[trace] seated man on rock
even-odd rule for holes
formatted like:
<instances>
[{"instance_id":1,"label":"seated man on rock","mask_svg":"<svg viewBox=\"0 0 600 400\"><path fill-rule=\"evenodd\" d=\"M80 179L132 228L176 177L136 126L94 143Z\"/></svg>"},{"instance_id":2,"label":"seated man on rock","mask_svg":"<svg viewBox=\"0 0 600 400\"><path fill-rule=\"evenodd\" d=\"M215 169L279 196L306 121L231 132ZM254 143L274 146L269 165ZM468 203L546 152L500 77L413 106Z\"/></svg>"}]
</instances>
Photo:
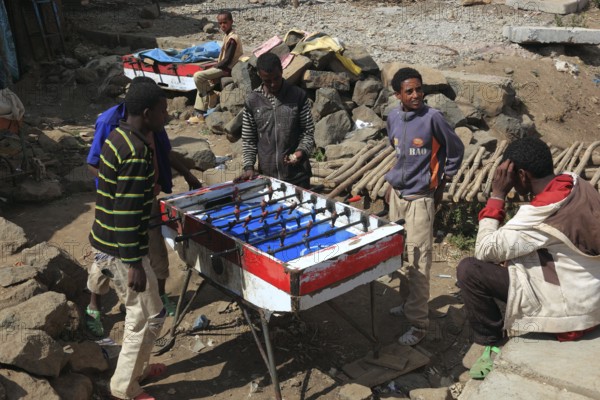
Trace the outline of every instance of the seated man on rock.
<instances>
[{"instance_id":1,"label":"seated man on rock","mask_svg":"<svg viewBox=\"0 0 600 400\"><path fill-rule=\"evenodd\" d=\"M473 378L482 379L491 371L493 363L492 356L500 351L498 347L504 342L504 331L511 335L533 332L556 333L560 341L577 339L600 323L600 193L585 180L572 173L554 174L552 155L547 145L539 139L528 137L510 143L505 152L504 160L495 173L492 185L492 195L479 215L479 228L475 249L475 257L462 260L458 267L457 276L469 322L474 334L474 342L485 347L482 355L471 368L470 373ZM505 217L505 198L513 187L520 196L533 195L530 204L521 206L513 218L500 227ZM507 302L504 319L495 299Z\"/></svg>"}]
</instances>

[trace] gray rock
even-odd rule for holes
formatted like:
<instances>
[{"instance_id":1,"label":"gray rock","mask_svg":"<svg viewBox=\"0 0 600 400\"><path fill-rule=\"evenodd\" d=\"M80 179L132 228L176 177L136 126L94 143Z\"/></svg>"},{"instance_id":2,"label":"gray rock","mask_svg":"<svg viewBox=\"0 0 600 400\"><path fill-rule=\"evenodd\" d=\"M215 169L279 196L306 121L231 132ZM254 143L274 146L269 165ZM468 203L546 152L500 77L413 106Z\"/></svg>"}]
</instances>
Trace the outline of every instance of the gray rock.
<instances>
[{"instance_id":1,"label":"gray rock","mask_svg":"<svg viewBox=\"0 0 600 400\"><path fill-rule=\"evenodd\" d=\"M365 74L360 74L356 75L350 70L337 58L333 58L329 63L329 68L332 72L339 73L343 73L347 74L349 78L351 83L354 83L364 78Z\"/></svg>"},{"instance_id":2,"label":"gray rock","mask_svg":"<svg viewBox=\"0 0 600 400\"><path fill-rule=\"evenodd\" d=\"M479 128L486 128L486 123L484 119L484 113L480 110L470 104L463 103L457 102L457 105L465 117L466 118L467 124L475 126Z\"/></svg>"},{"instance_id":3,"label":"gray rock","mask_svg":"<svg viewBox=\"0 0 600 400\"><path fill-rule=\"evenodd\" d=\"M243 109L247 91L243 88L238 88L233 85L229 85L221 91L220 98L220 104L223 111L228 111L234 115L238 113Z\"/></svg>"},{"instance_id":4,"label":"gray rock","mask_svg":"<svg viewBox=\"0 0 600 400\"><path fill-rule=\"evenodd\" d=\"M56 338L64 331L66 326L70 324L70 308L64 295L54 292L48 292L37 295L20 304L0 311L0 328L4 328L8 330L19 330L23 329L42 330L49 334L51 337Z\"/></svg>"},{"instance_id":5,"label":"gray rock","mask_svg":"<svg viewBox=\"0 0 600 400\"><path fill-rule=\"evenodd\" d=\"M47 152L54 152L58 150L64 149L69 150L77 150L82 147L78 140L72 135L66 132L59 130L54 130L50 131L46 131L39 135L38 142L43 149Z\"/></svg>"},{"instance_id":6,"label":"gray rock","mask_svg":"<svg viewBox=\"0 0 600 400\"><path fill-rule=\"evenodd\" d=\"M55 246L51 245L46 242L43 242L22 252L22 257L25 264L33 266L38 272L38 279L50 290L65 294L69 300L76 300L86 287L87 277L87 271L73 258L64 250Z\"/></svg>"},{"instance_id":7,"label":"gray rock","mask_svg":"<svg viewBox=\"0 0 600 400\"><path fill-rule=\"evenodd\" d=\"M375 113L380 116L382 116L383 112L385 109L387 105L389 97L393 94L388 89L384 87L379 93L379 94L372 108Z\"/></svg>"},{"instance_id":8,"label":"gray rock","mask_svg":"<svg viewBox=\"0 0 600 400\"><path fill-rule=\"evenodd\" d=\"M358 81L355 86L352 99L358 106L365 105L363 106L373 107L378 97L380 92L383 88L382 84L379 80L373 79L368 79L366 80Z\"/></svg>"},{"instance_id":9,"label":"gray rock","mask_svg":"<svg viewBox=\"0 0 600 400\"><path fill-rule=\"evenodd\" d=\"M93 69L89 68L78 68L75 72L75 81L79 84L86 84L93 83L97 81L99 77L97 72Z\"/></svg>"},{"instance_id":10,"label":"gray rock","mask_svg":"<svg viewBox=\"0 0 600 400\"><path fill-rule=\"evenodd\" d=\"M195 138L194 140L177 146L174 145L172 150L175 155L181 157L181 161L190 169L197 169L203 171L216 167L216 156L212 151L208 142L205 140ZM175 140L171 143L177 143Z\"/></svg>"},{"instance_id":11,"label":"gray rock","mask_svg":"<svg viewBox=\"0 0 600 400\"><path fill-rule=\"evenodd\" d=\"M352 123L346 111L341 110L326 116L315 125L315 141L317 147L324 147L331 144L335 144L341 142L345 136L352 128Z\"/></svg>"},{"instance_id":12,"label":"gray rock","mask_svg":"<svg viewBox=\"0 0 600 400\"><path fill-rule=\"evenodd\" d=\"M283 42L269 50L269 54L270 53L277 55L282 61L290 52L290 50L288 46Z\"/></svg>"},{"instance_id":13,"label":"gray rock","mask_svg":"<svg viewBox=\"0 0 600 400\"><path fill-rule=\"evenodd\" d=\"M457 127L459 128L455 128L455 132L465 147L469 145L473 139L473 133L469 128L465 127Z\"/></svg>"},{"instance_id":14,"label":"gray rock","mask_svg":"<svg viewBox=\"0 0 600 400\"><path fill-rule=\"evenodd\" d=\"M303 76L306 70L312 66L312 61L308 57L301 55L295 55L293 59L286 67L283 71L283 78L289 83L295 85L299 83Z\"/></svg>"},{"instance_id":15,"label":"gray rock","mask_svg":"<svg viewBox=\"0 0 600 400\"><path fill-rule=\"evenodd\" d=\"M4 387L6 394L6 400L62 400L46 379L35 378L24 372L16 371L8 369L0 369L0 386Z\"/></svg>"},{"instance_id":16,"label":"gray rock","mask_svg":"<svg viewBox=\"0 0 600 400\"><path fill-rule=\"evenodd\" d=\"M340 389L339 394L339 398L343 400L368 400L372 399L372 392L370 388L356 383L350 383L343 385Z\"/></svg>"},{"instance_id":17,"label":"gray rock","mask_svg":"<svg viewBox=\"0 0 600 400\"><path fill-rule=\"evenodd\" d=\"M326 145L325 149L325 153L328 160L334 160L344 158L348 158L352 157L357 153L364 148L364 143L357 142L353 141L345 141L339 144Z\"/></svg>"},{"instance_id":18,"label":"gray rock","mask_svg":"<svg viewBox=\"0 0 600 400\"><path fill-rule=\"evenodd\" d=\"M352 119L357 125L361 120L361 122L370 124L369 128L370 127L380 130L386 128L386 125L382 119L371 109L366 106L360 106L352 110Z\"/></svg>"},{"instance_id":19,"label":"gray rock","mask_svg":"<svg viewBox=\"0 0 600 400\"><path fill-rule=\"evenodd\" d=\"M69 171L69 173L63 177L64 181L64 187L67 192L72 193L86 192L95 191L96 189L95 181L94 176L90 171L87 164L75 168Z\"/></svg>"},{"instance_id":20,"label":"gray rock","mask_svg":"<svg viewBox=\"0 0 600 400\"><path fill-rule=\"evenodd\" d=\"M438 110L442 112L447 122L454 128L458 126L463 126L467 124L467 120L460 109L455 102L451 100L442 94L433 94L435 95L430 95L425 98L426 101L429 106Z\"/></svg>"},{"instance_id":21,"label":"gray rock","mask_svg":"<svg viewBox=\"0 0 600 400\"><path fill-rule=\"evenodd\" d=\"M214 112L209 115L205 118L206 125L210 129L212 133L219 135L226 135L225 126L230 120L234 118L234 114L228 111L223 112Z\"/></svg>"},{"instance_id":22,"label":"gray rock","mask_svg":"<svg viewBox=\"0 0 600 400\"><path fill-rule=\"evenodd\" d=\"M349 132L346 136L345 142L349 141L354 142L361 142L365 143L369 140L375 139L379 138L382 134L381 129L373 128L362 128Z\"/></svg>"},{"instance_id":23,"label":"gray rock","mask_svg":"<svg viewBox=\"0 0 600 400\"><path fill-rule=\"evenodd\" d=\"M6 266L0 267L0 286L7 288L14 285L20 284L28 280L35 278L38 274L38 270L32 266L26 265L20 265L18 266Z\"/></svg>"},{"instance_id":24,"label":"gray rock","mask_svg":"<svg viewBox=\"0 0 600 400\"><path fill-rule=\"evenodd\" d=\"M81 65L79 61L78 60L73 58L66 57L61 60L62 61L62 65L70 69L76 69Z\"/></svg>"},{"instance_id":25,"label":"gray rock","mask_svg":"<svg viewBox=\"0 0 600 400\"><path fill-rule=\"evenodd\" d=\"M333 88L339 91L344 91L346 92L350 90L350 81L349 74L345 73L339 73L324 71L307 70L304 74L302 79L307 89L329 88Z\"/></svg>"},{"instance_id":26,"label":"gray rock","mask_svg":"<svg viewBox=\"0 0 600 400\"><path fill-rule=\"evenodd\" d=\"M243 114L243 109L237 115L224 126L224 130L226 131L227 139L232 143L237 142L241 137L242 130Z\"/></svg>"},{"instance_id":27,"label":"gray rock","mask_svg":"<svg viewBox=\"0 0 600 400\"><path fill-rule=\"evenodd\" d=\"M421 374L415 373L410 373L401 376L393 380L395 384L402 392L407 393L415 389L424 388L428 388L429 384L428 380Z\"/></svg>"},{"instance_id":28,"label":"gray rock","mask_svg":"<svg viewBox=\"0 0 600 400\"><path fill-rule=\"evenodd\" d=\"M524 124L518 117L513 117L503 114L501 114L496 117L492 126L497 131L509 136L513 138L521 138L527 135L534 129L534 125L530 118L527 116Z\"/></svg>"},{"instance_id":29,"label":"gray rock","mask_svg":"<svg viewBox=\"0 0 600 400\"><path fill-rule=\"evenodd\" d=\"M330 88L321 88L316 91L316 98L313 107L314 112L318 115L317 121L326 116L333 113L344 109L344 105L339 94L336 89Z\"/></svg>"},{"instance_id":30,"label":"gray rock","mask_svg":"<svg viewBox=\"0 0 600 400\"><path fill-rule=\"evenodd\" d=\"M17 305L28 300L36 295L46 292L48 290L45 286L34 279L30 279L22 283L5 288L0 286L0 310Z\"/></svg>"},{"instance_id":31,"label":"gray rock","mask_svg":"<svg viewBox=\"0 0 600 400\"><path fill-rule=\"evenodd\" d=\"M251 91L260 86L261 82L260 78L257 74L256 68L247 62L238 62L232 69L232 77L237 87L244 89L246 92Z\"/></svg>"},{"instance_id":32,"label":"gray rock","mask_svg":"<svg viewBox=\"0 0 600 400\"><path fill-rule=\"evenodd\" d=\"M384 108L382 112L382 117L385 121L392 110L399 107L401 103L396 97L392 95L388 99L387 105Z\"/></svg>"},{"instance_id":33,"label":"gray rock","mask_svg":"<svg viewBox=\"0 0 600 400\"><path fill-rule=\"evenodd\" d=\"M150 5L148 5L140 9L140 13L139 14L140 18L147 19L155 19L159 17L160 13L159 5L158 3L154 3Z\"/></svg>"},{"instance_id":34,"label":"gray rock","mask_svg":"<svg viewBox=\"0 0 600 400\"><path fill-rule=\"evenodd\" d=\"M355 64L361 68L362 73L369 74L379 74L379 67L375 61L368 52L367 48L360 46L352 46L344 51L344 56L350 58Z\"/></svg>"},{"instance_id":35,"label":"gray rock","mask_svg":"<svg viewBox=\"0 0 600 400\"><path fill-rule=\"evenodd\" d=\"M169 114L173 115L171 114L181 113L186 110L188 103L189 99L185 96L179 96L168 100L168 110Z\"/></svg>"},{"instance_id":36,"label":"gray rock","mask_svg":"<svg viewBox=\"0 0 600 400\"><path fill-rule=\"evenodd\" d=\"M96 70L99 76L105 77L109 75L109 71L113 70L121 71L121 74L123 68L121 58L116 55L111 55L93 59L85 65L85 68L90 68Z\"/></svg>"},{"instance_id":37,"label":"gray rock","mask_svg":"<svg viewBox=\"0 0 600 400\"><path fill-rule=\"evenodd\" d=\"M334 59L336 59L334 51L316 50L312 50L308 55L315 69L321 71L329 69L330 62Z\"/></svg>"},{"instance_id":38,"label":"gray rock","mask_svg":"<svg viewBox=\"0 0 600 400\"><path fill-rule=\"evenodd\" d=\"M19 368L36 375L54 377L58 376L63 365L66 356L61 345L59 344L45 332L40 330L21 330L13 331L5 329L0 329L0 335L3 339L0 343L0 363Z\"/></svg>"},{"instance_id":39,"label":"gray rock","mask_svg":"<svg viewBox=\"0 0 600 400\"><path fill-rule=\"evenodd\" d=\"M93 391L93 384L90 378L84 375L75 373L67 373L50 380L50 384L63 400L86 400L91 399Z\"/></svg>"},{"instance_id":40,"label":"gray rock","mask_svg":"<svg viewBox=\"0 0 600 400\"><path fill-rule=\"evenodd\" d=\"M26 236L25 231L19 226L9 221L2 217L0 217L0 238L1 248L2 254L13 254L15 253L26 244L28 240Z\"/></svg>"},{"instance_id":41,"label":"gray rock","mask_svg":"<svg viewBox=\"0 0 600 400\"><path fill-rule=\"evenodd\" d=\"M475 74L471 74L455 71L441 71L456 94L456 101L470 104L479 109L488 117L494 117L501 113L504 107L509 107L514 102L515 94L511 79L504 77Z\"/></svg>"},{"instance_id":42,"label":"gray rock","mask_svg":"<svg viewBox=\"0 0 600 400\"><path fill-rule=\"evenodd\" d=\"M441 388L429 388L417 389L410 391L409 395L411 400L450 400L452 399L450 395L449 391L447 387Z\"/></svg>"},{"instance_id":43,"label":"gray rock","mask_svg":"<svg viewBox=\"0 0 600 400\"><path fill-rule=\"evenodd\" d=\"M489 132L480 130L473 133L473 140L476 145L485 147L487 151L491 152L495 150L498 140L498 139Z\"/></svg>"},{"instance_id":44,"label":"gray rock","mask_svg":"<svg viewBox=\"0 0 600 400\"><path fill-rule=\"evenodd\" d=\"M73 372L90 373L97 373L105 371L110 367L108 361L104 356L101 348L96 342L84 341L86 342L74 343L70 343L73 350L68 363L69 366Z\"/></svg>"},{"instance_id":45,"label":"gray rock","mask_svg":"<svg viewBox=\"0 0 600 400\"><path fill-rule=\"evenodd\" d=\"M14 193L15 201L26 202L47 202L61 197L63 192L60 183L56 181L51 181L45 180L38 182L28 177L25 181L20 183Z\"/></svg>"}]
</instances>

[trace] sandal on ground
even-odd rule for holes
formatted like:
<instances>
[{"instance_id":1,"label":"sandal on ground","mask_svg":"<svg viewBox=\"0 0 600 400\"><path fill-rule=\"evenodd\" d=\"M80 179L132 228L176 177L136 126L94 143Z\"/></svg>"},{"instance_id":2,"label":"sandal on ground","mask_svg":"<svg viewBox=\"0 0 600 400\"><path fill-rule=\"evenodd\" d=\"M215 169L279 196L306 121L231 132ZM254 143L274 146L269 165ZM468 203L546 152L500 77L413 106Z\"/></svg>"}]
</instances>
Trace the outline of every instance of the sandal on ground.
<instances>
[{"instance_id":1,"label":"sandal on ground","mask_svg":"<svg viewBox=\"0 0 600 400\"><path fill-rule=\"evenodd\" d=\"M395 316L399 316L397 317L404 315L404 305L400 305L389 309L389 314Z\"/></svg>"},{"instance_id":2,"label":"sandal on ground","mask_svg":"<svg viewBox=\"0 0 600 400\"><path fill-rule=\"evenodd\" d=\"M495 346L486 346L484 349L483 354L479 357L471 368L469 372L470 376L474 379L483 379L492 371L493 367L493 363L495 356L493 358L491 353L495 353L497 356L500 352L500 349Z\"/></svg>"},{"instance_id":3,"label":"sandal on ground","mask_svg":"<svg viewBox=\"0 0 600 400\"><path fill-rule=\"evenodd\" d=\"M88 306L86 309L86 321L85 321L87 329L94 335L98 337L104 336L104 329L101 320L101 312L98 310L93 310Z\"/></svg>"},{"instance_id":4,"label":"sandal on ground","mask_svg":"<svg viewBox=\"0 0 600 400\"><path fill-rule=\"evenodd\" d=\"M406 332L398 339L398 344L408 346L413 346L419 343L426 335L428 330L423 328L419 328L411 326L409 330Z\"/></svg>"},{"instance_id":5,"label":"sandal on ground","mask_svg":"<svg viewBox=\"0 0 600 400\"><path fill-rule=\"evenodd\" d=\"M163 304L163 306L168 316L174 316L175 314L176 308L175 304L171 302L167 294L164 294L160 296Z\"/></svg>"},{"instance_id":6,"label":"sandal on ground","mask_svg":"<svg viewBox=\"0 0 600 400\"><path fill-rule=\"evenodd\" d=\"M149 364L145 371L143 375L139 380L141 382L147 379L151 379L159 377L165 374L167 367L165 364L161 363L155 363L153 364Z\"/></svg>"},{"instance_id":7,"label":"sandal on ground","mask_svg":"<svg viewBox=\"0 0 600 400\"><path fill-rule=\"evenodd\" d=\"M186 122L189 124L200 124L204 122L204 118L202 114L198 114L200 115L193 116L189 118Z\"/></svg>"}]
</instances>

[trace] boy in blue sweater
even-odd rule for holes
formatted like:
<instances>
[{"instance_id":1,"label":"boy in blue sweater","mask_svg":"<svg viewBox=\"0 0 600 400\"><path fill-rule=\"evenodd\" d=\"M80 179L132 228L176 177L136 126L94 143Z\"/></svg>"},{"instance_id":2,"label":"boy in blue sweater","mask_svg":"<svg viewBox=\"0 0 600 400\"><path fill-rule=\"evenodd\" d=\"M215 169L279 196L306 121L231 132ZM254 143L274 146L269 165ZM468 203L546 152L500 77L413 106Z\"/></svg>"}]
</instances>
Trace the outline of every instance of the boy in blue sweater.
<instances>
[{"instance_id":1,"label":"boy in blue sweater","mask_svg":"<svg viewBox=\"0 0 600 400\"><path fill-rule=\"evenodd\" d=\"M411 327L399 337L400 345L416 345L425 337L429 324L428 312L429 288L429 274L432 261L433 225L436 207L441 201L445 186L458 171L463 158L464 146L459 138L440 112L425 105L421 74L413 68L402 68L393 76L392 87L401 103L400 107L392 111L388 117L387 124L388 137L396 152L397 162L385 176L391 187L388 198L390 220L395 221L403 218L405 222L408 262L406 266L409 294L404 304L389 310L392 315L404 314Z\"/></svg>"}]
</instances>

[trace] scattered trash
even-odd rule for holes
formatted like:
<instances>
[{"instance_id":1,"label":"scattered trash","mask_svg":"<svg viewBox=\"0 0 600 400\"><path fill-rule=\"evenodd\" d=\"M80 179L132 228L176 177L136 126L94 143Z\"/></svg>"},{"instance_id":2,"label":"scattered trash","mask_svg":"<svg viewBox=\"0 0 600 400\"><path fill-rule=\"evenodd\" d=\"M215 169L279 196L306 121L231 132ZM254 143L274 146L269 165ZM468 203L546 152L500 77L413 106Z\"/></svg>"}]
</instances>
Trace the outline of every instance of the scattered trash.
<instances>
[{"instance_id":1,"label":"scattered trash","mask_svg":"<svg viewBox=\"0 0 600 400\"><path fill-rule=\"evenodd\" d=\"M193 344L191 349L192 351L197 353L203 350L206 346L202 341L200 338L196 337L194 344Z\"/></svg>"},{"instance_id":2,"label":"scattered trash","mask_svg":"<svg viewBox=\"0 0 600 400\"><path fill-rule=\"evenodd\" d=\"M192 327L192 330L200 330L207 329L210 323L210 321L206 316L202 314L203 315L198 316L195 321Z\"/></svg>"},{"instance_id":3,"label":"scattered trash","mask_svg":"<svg viewBox=\"0 0 600 400\"><path fill-rule=\"evenodd\" d=\"M365 128L374 126L373 125L373 123L360 120L356 120L355 124L355 128L356 130Z\"/></svg>"},{"instance_id":4,"label":"scattered trash","mask_svg":"<svg viewBox=\"0 0 600 400\"><path fill-rule=\"evenodd\" d=\"M592 81L597 85L595 86L599 86L600 84L600 74L599 74L595 75L595 76Z\"/></svg>"},{"instance_id":5,"label":"scattered trash","mask_svg":"<svg viewBox=\"0 0 600 400\"><path fill-rule=\"evenodd\" d=\"M575 77L579 74L579 69L577 65L561 60L555 60L555 65L556 69L560 72L568 72Z\"/></svg>"},{"instance_id":6,"label":"scattered trash","mask_svg":"<svg viewBox=\"0 0 600 400\"><path fill-rule=\"evenodd\" d=\"M437 277L442 278L452 278L452 276L448 274L438 274Z\"/></svg>"},{"instance_id":7,"label":"scattered trash","mask_svg":"<svg viewBox=\"0 0 600 400\"><path fill-rule=\"evenodd\" d=\"M208 339L207 344L209 347L213 347L215 343L216 342L212 339Z\"/></svg>"},{"instance_id":8,"label":"scattered trash","mask_svg":"<svg viewBox=\"0 0 600 400\"><path fill-rule=\"evenodd\" d=\"M260 388L257 382L253 381L249 383L249 389L250 395L254 393L256 393L260 391Z\"/></svg>"}]
</instances>

